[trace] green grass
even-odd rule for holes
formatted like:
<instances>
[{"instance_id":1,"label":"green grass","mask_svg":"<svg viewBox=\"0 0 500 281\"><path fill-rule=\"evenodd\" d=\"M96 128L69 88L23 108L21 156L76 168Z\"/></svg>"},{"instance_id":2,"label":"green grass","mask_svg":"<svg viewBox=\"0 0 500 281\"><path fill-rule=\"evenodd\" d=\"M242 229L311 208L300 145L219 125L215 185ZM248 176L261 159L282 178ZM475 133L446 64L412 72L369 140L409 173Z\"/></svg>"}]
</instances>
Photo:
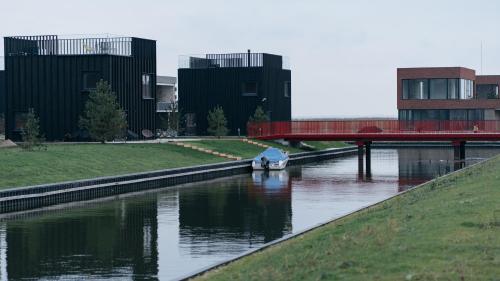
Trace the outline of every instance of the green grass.
<instances>
[{"instance_id":1,"label":"green grass","mask_svg":"<svg viewBox=\"0 0 500 281\"><path fill-rule=\"evenodd\" d=\"M303 142L308 145L313 146L315 150L322 150L332 148L340 148L344 147L349 146L349 145L343 142L335 141L305 141L307 142Z\"/></svg>"},{"instance_id":2,"label":"green grass","mask_svg":"<svg viewBox=\"0 0 500 281\"><path fill-rule=\"evenodd\" d=\"M220 140L205 140L185 142L200 147L213 150L218 152L230 154L236 156L242 157L244 159L252 158L260 153L266 149L253 144L246 143L240 140L228 139L222 139ZM281 145L277 143L271 142L261 142L290 152L291 153L303 152L304 150L299 149Z\"/></svg>"},{"instance_id":3,"label":"green grass","mask_svg":"<svg viewBox=\"0 0 500 281\"><path fill-rule=\"evenodd\" d=\"M219 152L241 157L245 159L254 157L266 149L255 145L243 142L241 140L229 139L222 139L220 140L205 140L185 142L195 145L199 147L213 150ZM343 143L339 142L308 142L308 144L314 146L314 150L323 150L329 148L342 147L347 146ZM265 144L293 153L303 152L307 150L296 148L282 145L278 143L270 141L256 141Z\"/></svg>"},{"instance_id":4,"label":"green grass","mask_svg":"<svg viewBox=\"0 0 500 281\"><path fill-rule=\"evenodd\" d=\"M96 144L69 144L67 145L48 145L47 151L26 152L18 148L8 148L0 149L0 188L23 186L90 178L102 176L106 176L171 168L226 161L222 158L169 144L108 144L104 145Z\"/></svg>"},{"instance_id":5,"label":"green grass","mask_svg":"<svg viewBox=\"0 0 500 281\"><path fill-rule=\"evenodd\" d=\"M327 225L211 272L199 278L203 280L414 280L499 280L500 270L500 157L436 181L368 209L343 218Z\"/></svg>"},{"instance_id":6,"label":"green grass","mask_svg":"<svg viewBox=\"0 0 500 281\"><path fill-rule=\"evenodd\" d=\"M169 144L64 144L62 145L48 145L47 151L39 151L27 152L17 148L0 148L0 188L16 187L82 179L164 169L227 161L227 159ZM191 143L220 152L227 153L244 158L252 158L264 150L263 148L237 140L204 140ZM276 143L266 142L272 145L293 153L304 151L299 149L283 146Z\"/></svg>"}]
</instances>

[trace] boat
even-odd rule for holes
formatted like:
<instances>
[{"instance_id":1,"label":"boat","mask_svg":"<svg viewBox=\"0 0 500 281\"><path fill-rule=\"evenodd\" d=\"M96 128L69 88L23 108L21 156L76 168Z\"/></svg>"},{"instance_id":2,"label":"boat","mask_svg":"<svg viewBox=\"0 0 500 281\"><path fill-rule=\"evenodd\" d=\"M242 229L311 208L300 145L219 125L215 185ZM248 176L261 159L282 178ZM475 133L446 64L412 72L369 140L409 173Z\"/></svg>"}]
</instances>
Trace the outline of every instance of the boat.
<instances>
[{"instance_id":1,"label":"boat","mask_svg":"<svg viewBox=\"0 0 500 281\"><path fill-rule=\"evenodd\" d=\"M280 170L285 168L289 159L287 153L277 148L270 147L253 159L252 164L252 168L255 170Z\"/></svg>"}]
</instances>

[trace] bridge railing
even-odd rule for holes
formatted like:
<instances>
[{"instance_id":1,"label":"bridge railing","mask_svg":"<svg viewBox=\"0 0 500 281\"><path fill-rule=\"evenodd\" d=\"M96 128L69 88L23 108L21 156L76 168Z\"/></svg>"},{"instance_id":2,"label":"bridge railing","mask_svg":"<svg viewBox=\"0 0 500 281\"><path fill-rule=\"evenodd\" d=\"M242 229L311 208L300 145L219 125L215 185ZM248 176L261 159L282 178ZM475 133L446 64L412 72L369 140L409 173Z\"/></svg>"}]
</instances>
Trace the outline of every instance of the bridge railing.
<instances>
[{"instance_id":1,"label":"bridge railing","mask_svg":"<svg viewBox=\"0 0 500 281\"><path fill-rule=\"evenodd\" d=\"M490 120L477 121L461 120L429 120L411 121L389 120L338 120L318 121L291 121L269 122L250 122L247 126L247 136L252 137L286 135L292 134L297 135L315 134L319 135L324 134L366 134L413 133L500 133L500 121Z\"/></svg>"}]
</instances>

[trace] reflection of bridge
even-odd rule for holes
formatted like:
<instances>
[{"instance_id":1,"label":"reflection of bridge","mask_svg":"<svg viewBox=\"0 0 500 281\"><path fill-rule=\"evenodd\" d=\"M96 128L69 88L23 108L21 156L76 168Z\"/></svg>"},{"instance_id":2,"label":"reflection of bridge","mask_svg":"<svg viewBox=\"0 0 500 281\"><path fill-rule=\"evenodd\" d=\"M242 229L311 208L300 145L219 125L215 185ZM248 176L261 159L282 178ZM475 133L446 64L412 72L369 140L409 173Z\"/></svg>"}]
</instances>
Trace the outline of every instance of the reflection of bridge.
<instances>
[{"instance_id":1,"label":"reflection of bridge","mask_svg":"<svg viewBox=\"0 0 500 281\"><path fill-rule=\"evenodd\" d=\"M371 163L371 141L450 141L454 148L454 160L465 160L465 142L470 141L500 141L500 121L489 121L433 120L411 121L387 120L332 120L330 121L300 121L266 122L249 123L247 127L248 131L248 137L265 140L282 139L293 141L313 140L318 141L324 140L355 141L358 146L359 165L361 172L363 168L363 151L366 151L366 169L369 174Z\"/></svg>"}]
</instances>

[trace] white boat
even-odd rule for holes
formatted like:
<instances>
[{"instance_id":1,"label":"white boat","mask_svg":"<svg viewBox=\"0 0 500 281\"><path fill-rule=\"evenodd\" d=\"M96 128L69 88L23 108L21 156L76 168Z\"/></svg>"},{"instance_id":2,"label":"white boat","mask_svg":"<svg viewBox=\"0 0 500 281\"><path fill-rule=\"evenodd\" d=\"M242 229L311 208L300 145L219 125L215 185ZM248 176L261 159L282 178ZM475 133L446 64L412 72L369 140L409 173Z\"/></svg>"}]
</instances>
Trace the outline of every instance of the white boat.
<instances>
[{"instance_id":1,"label":"white boat","mask_svg":"<svg viewBox=\"0 0 500 281\"><path fill-rule=\"evenodd\" d=\"M255 170L280 170L285 168L289 159L287 154L281 150L276 148L270 147L253 159L252 164L252 168Z\"/></svg>"}]
</instances>

